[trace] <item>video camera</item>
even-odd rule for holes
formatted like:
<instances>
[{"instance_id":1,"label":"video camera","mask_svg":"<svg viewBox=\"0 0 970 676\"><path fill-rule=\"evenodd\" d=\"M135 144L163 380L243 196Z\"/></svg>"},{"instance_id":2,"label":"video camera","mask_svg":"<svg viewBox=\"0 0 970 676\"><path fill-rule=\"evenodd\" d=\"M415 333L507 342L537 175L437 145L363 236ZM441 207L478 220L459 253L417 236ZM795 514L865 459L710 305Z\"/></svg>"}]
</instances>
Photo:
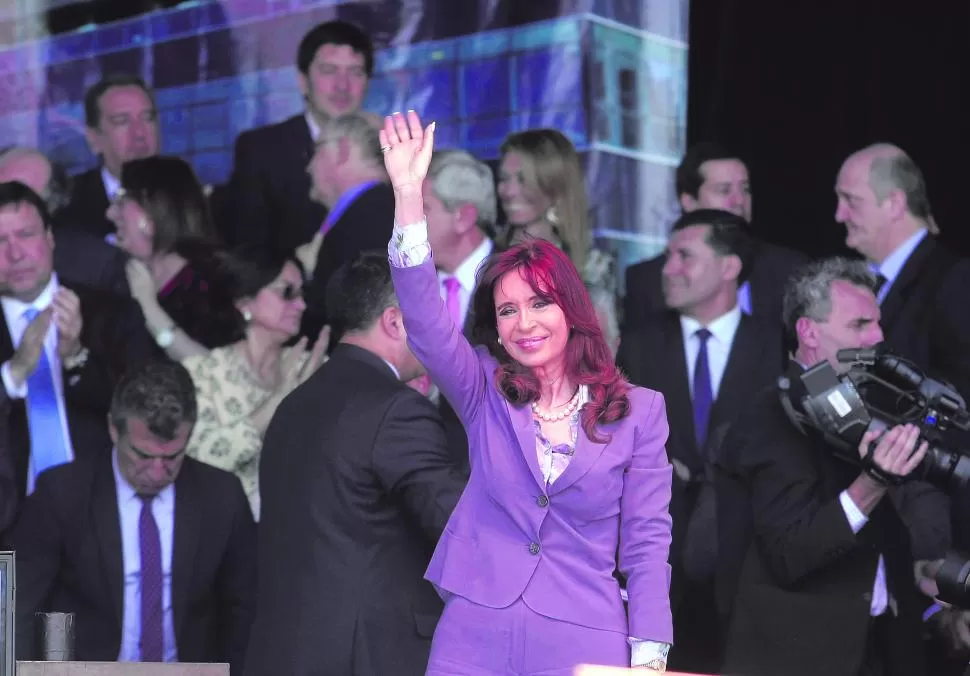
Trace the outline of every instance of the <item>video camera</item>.
<instances>
[{"instance_id":1,"label":"video camera","mask_svg":"<svg viewBox=\"0 0 970 676\"><path fill-rule=\"evenodd\" d=\"M835 452L836 456L860 467L886 484L897 485L908 479L926 481L943 490L952 493L964 490L970 482L970 455L943 446L946 430L970 431L970 417L965 400L951 385L928 377L912 364L880 347L873 348L840 350L836 356L840 363L849 365L849 369L841 375L826 361L803 372L795 383L786 375L779 379L779 392L782 404L790 420L803 434L814 429ZM883 432L895 426L910 423L920 428L920 441L926 441L929 447L926 456L915 472L904 478L884 472L868 458L861 458L857 449L862 438L868 430ZM938 599L962 608L970 608L970 560L960 552L950 552L935 577L940 591Z\"/></svg>"},{"instance_id":2,"label":"video camera","mask_svg":"<svg viewBox=\"0 0 970 676\"><path fill-rule=\"evenodd\" d=\"M849 365L849 370L841 375L826 361L804 371L794 384L786 375L779 379L779 390L783 407L794 425L804 432L808 427L820 434L840 458L859 466L886 483L893 485L901 483L905 479L884 472L858 453L858 444L868 430L883 432L896 425L913 424L920 428L920 440L928 443L929 449L920 467L907 478L926 481L946 491L960 491L970 483L970 455L943 447L944 433L951 428L970 432L970 413L962 396L950 385L928 377L908 361L878 348L840 350L837 355L838 362Z\"/></svg>"}]
</instances>

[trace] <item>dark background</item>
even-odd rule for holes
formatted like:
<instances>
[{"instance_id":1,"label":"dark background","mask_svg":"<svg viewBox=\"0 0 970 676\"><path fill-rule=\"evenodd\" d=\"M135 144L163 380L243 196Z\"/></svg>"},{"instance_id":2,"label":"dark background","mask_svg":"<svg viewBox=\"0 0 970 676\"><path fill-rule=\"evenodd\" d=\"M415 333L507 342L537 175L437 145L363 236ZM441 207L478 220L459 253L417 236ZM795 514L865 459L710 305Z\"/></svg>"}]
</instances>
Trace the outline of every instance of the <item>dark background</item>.
<instances>
[{"instance_id":1,"label":"dark background","mask_svg":"<svg viewBox=\"0 0 970 676\"><path fill-rule=\"evenodd\" d=\"M946 242L970 255L970 241L965 204L970 194L967 158L970 151L970 2L935 0L824 0L805 3L776 0L691 0L688 109L688 144L712 139L732 145L746 161L753 178L755 228L768 239L818 256L843 252L844 229L834 222L836 175L843 160L853 151L878 140L894 143L909 153L925 173L934 214Z\"/></svg>"}]
</instances>

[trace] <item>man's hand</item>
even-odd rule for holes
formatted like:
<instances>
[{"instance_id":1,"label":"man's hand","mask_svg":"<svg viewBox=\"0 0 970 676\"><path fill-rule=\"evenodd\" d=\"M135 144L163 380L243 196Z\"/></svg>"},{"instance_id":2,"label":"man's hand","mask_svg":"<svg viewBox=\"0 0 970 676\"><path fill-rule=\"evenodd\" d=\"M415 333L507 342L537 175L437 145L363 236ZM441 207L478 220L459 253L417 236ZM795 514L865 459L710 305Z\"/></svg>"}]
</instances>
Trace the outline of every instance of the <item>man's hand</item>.
<instances>
[{"instance_id":1,"label":"man's hand","mask_svg":"<svg viewBox=\"0 0 970 676\"><path fill-rule=\"evenodd\" d=\"M925 441L917 446L919 442L919 428L914 425L908 424L894 427L880 436L880 432L872 430L865 433L858 447L860 457L864 459L872 455L872 463L885 473L902 477L908 476L919 466L926 454L929 445ZM888 490L888 486L864 471L847 489L848 494L857 508L864 514L869 515ZM877 438L880 438L874 449L870 447Z\"/></svg>"},{"instance_id":2,"label":"man's hand","mask_svg":"<svg viewBox=\"0 0 970 676\"><path fill-rule=\"evenodd\" d=\"M872 463L888 474L901 477L906 477L914 471L922 461L928 449L928 444L925 440L918 447L920 430L916 425L907 424L894 426L884 434L872 452ZM869 431L864 436L859 446L860 457L867 457L871 444L880 434L876 431Z\"/></svg>"},{"instance_id":3,"label":"man's hand","mask_svg":"<svg viewBox=\"0 0 970 676\"><path fill-rule=\"evenodd\" d=\"M324 238L323 234L318 231L313 237L310 242L297 247L295 254L303 267L307 277L312 277L317 263L319 251Z\"/></svg>"},{"instance_id":4,"label":"man's hand","mask_svg":"<svg viewBox=\"0 0 970 676\"><path fill-rule=\"evenodd\" d=\"M45 339L53 317L53 308L49 307L34 318L28 325L21 339L19 346L10 361L10 375L17 387L23 385L36 368L43 350Z\"/></svg>"},{"instance_id":5,"label":"man's hand","mask_svg":"<svg viewBox=\"0 0 970 676\"><path fill-rule=\"evenodd\" d=\"M83 325L79 299L75 293L69 289L60 287L53 298L53 318L58 334L58 354L62 362L78 354L81 348L80 336Z\"/></svg>"}]
</instances>

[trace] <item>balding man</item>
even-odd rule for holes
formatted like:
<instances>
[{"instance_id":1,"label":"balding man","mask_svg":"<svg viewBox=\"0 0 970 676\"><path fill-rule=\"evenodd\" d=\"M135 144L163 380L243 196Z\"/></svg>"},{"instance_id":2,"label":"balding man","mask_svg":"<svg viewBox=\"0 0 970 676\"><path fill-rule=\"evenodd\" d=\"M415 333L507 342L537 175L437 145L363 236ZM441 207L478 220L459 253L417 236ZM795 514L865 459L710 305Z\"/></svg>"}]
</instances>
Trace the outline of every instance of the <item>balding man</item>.
<instances>
[{"instance_id":1,"label":"balding man","mask_svg":"<svg viewBox=\"0 0 970 676\"><path fill-rule=\"evenodd\" d=\"M76 223L65 209L69 201L69 182L64 171L54 165L37 149L26 147L11 147L0 151L0 183L15 181L26 185L43 198L54 221L54 231L57 245L54 249L54 269L62 280L69 284L79 284L126 297L130 296L125 272L126 254Z\"/></svg>"},{"instance_id":2,"label":"balding man","mask_svg":"<svg viewBox=\"0 0 970 676\"><path fill-rule=\"evenodd\" d=\"M970 399L970 317L965 309L966 289L970 288L970 262L948 250L937 240L924 178L917 164L901 148L888 144L875 144L852 154L844 163L838 175L836 186L838 204L835 218L847 228L846 245L865 257L879 281L877 299L880 305L882 326L888 344L898 353L938 376L951 381L966 399Z\"/></svg>"},{"instance_id":3,"label":"balding man","mask_svg":"<svg viewBox=\"0 0 970 676\"><path fill-rule=\"evenodd\" d=\"M306 309L303 319L302 333L313 342L327 322L324 301L326 284L333 272L344 263L355 258L362 251L373 249L385 250L393 229L394 207L393 191L388 184L377 130L369 118L357 112L322 122L314 153L306 169L311 179L310 198L326 207L327 216L309 243L300 247L297 252L312 278L306 289ZM338 336L341 329L334 326Z\"/></svg>"}]
</instances>

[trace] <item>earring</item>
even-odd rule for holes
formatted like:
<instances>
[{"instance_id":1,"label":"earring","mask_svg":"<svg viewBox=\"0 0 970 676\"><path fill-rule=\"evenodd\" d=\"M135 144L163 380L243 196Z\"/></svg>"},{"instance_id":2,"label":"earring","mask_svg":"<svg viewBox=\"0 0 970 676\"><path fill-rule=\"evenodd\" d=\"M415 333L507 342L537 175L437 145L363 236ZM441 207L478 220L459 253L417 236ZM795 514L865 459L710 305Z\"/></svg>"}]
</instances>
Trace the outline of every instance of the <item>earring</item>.
<instances>
[{"instance_id":1,"label":"earring","mask_svg":"<svg viewBox=\"0 0 970 676\"><path fill-rule=\"evenodd\" d=\"M148 227L147 220L148 219L142 218L139 222L137 227L141 231L146 231Z\"/></svg>"},{"instance_id":2,"label":"earring","mask_svg":"<svg viewBox=\"0 0 970 676\"><path fill-rule=\"evenodd\" d=\"M503 339L499 338L497 340L498 345L502 346L502 340Z\"/></svg>"},{"instance_id":3,"label":"earring","mask_svg":"<svg viewBox=\"0 0 970 676\"><path fill-rule=\"evenodd\" d=\"M547 210L545 214L545 219L549 222L554 225L558 225L560 223L558 215L554 207L550 206Z\"/></svg>"},{"instance_id":4,"label":"earring","mask_svg":"<svg viewBox=\"0 0 970 676\"><path fill-rule=\"evenodd\" d=\"M245 309L241 313L245 323L249 324L252 320L252 315L250 311L251 310Z\"/></svg>"}]
</instances>

